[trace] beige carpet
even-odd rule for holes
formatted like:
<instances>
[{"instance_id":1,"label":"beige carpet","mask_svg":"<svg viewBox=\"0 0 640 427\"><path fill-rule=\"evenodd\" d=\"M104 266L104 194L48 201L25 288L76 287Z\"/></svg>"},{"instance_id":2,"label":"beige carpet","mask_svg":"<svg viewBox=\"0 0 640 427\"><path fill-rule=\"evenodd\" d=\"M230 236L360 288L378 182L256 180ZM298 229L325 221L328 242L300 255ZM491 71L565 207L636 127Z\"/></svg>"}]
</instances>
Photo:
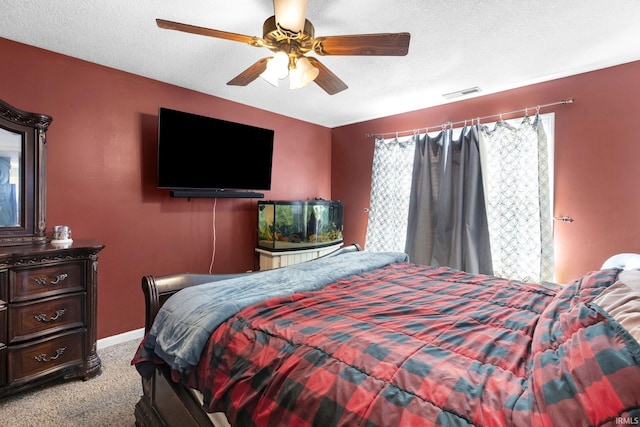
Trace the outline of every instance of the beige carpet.
<instances>
[{"instance_id":1,"label":"beige carpet","mask_svg":"<svg viewBox=\"0 0 640 427\"><path fill-rule=\"evenodd\" d=\"M101 349L98 353L102 363L102 375L88 381L75 380L0 399L0 426L17 427L29 426L38 427L61 426L71 427L104 426L125 426L130 427L135 426L134 407L142 393L140 377L130 362L139 344L139 340L133 340Z\"/></svg>"}]
</instances>

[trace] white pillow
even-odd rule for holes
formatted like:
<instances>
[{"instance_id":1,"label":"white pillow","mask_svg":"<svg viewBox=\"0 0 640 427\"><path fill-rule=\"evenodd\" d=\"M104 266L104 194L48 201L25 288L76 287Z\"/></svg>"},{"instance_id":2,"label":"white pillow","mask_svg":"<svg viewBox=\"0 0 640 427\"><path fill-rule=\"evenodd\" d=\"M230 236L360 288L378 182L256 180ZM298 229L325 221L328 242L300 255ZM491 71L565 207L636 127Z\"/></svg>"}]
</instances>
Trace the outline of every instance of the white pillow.
<instances>
[{"instance_id":1,"label":"white pillow","mask_svg":"<svg viewBox=\"0 0 640 427\"><path fill-rule=\"evenodd\" d=\"M612 256L603 263L601 269L615 268L630 269L640 269L640 254L630 253L620 253Z\"/></svg>"}]
</instances>

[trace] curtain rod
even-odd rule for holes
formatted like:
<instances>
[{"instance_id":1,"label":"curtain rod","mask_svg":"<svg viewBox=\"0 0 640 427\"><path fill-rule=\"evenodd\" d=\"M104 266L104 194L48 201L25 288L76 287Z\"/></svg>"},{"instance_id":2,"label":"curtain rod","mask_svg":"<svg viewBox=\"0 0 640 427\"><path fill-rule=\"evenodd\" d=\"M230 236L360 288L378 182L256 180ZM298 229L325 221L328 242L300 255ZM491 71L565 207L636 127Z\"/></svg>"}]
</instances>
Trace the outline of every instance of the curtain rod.
<instances>
[{"instance_id":1,"label":"curtain rod","mask_svg":"<svg viewBox=\"0 0 640 427\"><path fill-rule=\"evenodd\" d=\"M415 129L391 132L379 133L369 133L365 135L368 138L375 138L382 137L386 135L393 135L400 136L400 134L415 134L424 129L427 134L430 129L440 128L444 130L448 127L452 127L455 125L465 125L470 122L473 126L474 123L479 124L483 120L494 118L502 119L503 116L506 116L519 113L529 113L527 112L534 109L538 113L541 109L559 105L564 105L574 103L574 99L572 96L571 98L563 99L559 101L527 108L501 113L452 122L451 121L443 123L439 125L423 127Z\"/></svg>"}]
</instances>

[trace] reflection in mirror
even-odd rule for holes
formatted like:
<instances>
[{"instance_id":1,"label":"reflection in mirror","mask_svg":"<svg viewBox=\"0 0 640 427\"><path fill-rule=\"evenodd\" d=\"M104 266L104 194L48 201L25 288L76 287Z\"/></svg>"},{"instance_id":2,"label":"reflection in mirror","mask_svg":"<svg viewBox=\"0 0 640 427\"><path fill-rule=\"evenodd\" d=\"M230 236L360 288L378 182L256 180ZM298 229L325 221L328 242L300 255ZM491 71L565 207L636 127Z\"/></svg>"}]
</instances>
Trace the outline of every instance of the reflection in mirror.
<instances>
[{"instance_id":1,"label":"reflection in mirror","mask_svg":"<svg viewBox=\"0 0 640 427\"><path fill-rule=\"evenodd\" d=\"M11 132L7 130L0 128L0 227L14 227L20 225L19 219L21 215L19 211L21 204L19 199L21 192L21 185L20 181L21 177L20 168L22 157L22 138L21 134Z\"/></svg>"}]
</instances>

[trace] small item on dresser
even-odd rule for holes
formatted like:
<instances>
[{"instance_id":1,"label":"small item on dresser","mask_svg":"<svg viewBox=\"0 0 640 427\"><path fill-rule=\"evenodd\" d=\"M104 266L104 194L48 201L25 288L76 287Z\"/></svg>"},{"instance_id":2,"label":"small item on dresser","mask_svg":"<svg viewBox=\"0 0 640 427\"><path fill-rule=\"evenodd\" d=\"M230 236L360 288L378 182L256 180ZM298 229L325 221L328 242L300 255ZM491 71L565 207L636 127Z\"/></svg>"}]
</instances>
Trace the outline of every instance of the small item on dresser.
<instances>
[{"instance_id":1,"label":"small item on dresser","mask_svg":"<svg viewBox=\"0 0 640 427\"><path fill-rule=\"evenodd\" d=\"M58 225L53 227L52 238L51 243L57 243L61 244L70 243L73 241L71 237L71 227L64 225Z\"/></svg>"}]
</instances>

